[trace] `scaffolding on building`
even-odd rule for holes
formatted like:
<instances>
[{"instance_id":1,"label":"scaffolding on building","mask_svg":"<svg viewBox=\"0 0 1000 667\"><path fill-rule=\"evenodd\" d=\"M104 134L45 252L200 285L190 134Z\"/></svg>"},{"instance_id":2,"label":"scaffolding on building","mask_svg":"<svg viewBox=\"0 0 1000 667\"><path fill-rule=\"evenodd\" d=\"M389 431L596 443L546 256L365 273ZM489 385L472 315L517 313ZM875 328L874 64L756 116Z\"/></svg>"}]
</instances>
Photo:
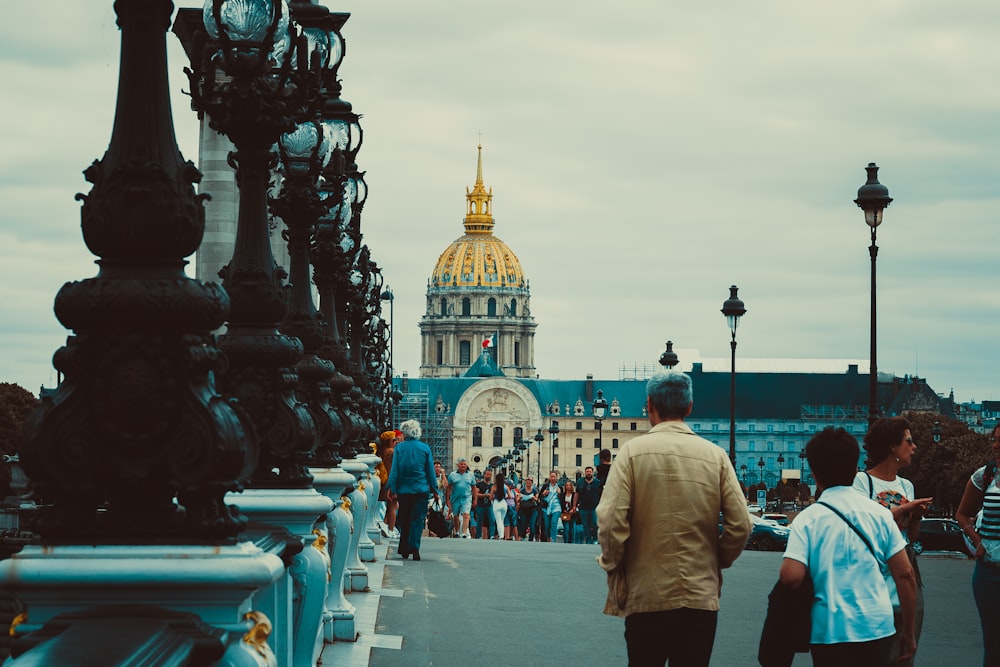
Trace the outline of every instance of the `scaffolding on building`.
<instances>
[{"instance_id":1,"label":"scaffolding on building","mask_svg":"<svg viewBox=\"0 0 1000 667\"><path fill-rule=\"evenodd\" d=\"M646 381L654 375L663 370L662 366L655 364L642 364L634 363L630 366L625 364L621 364L619 370L619 380L624 381Z\"/></svg>"},{"instance_id":2,"label":"scaffolding on building","mask_svg":"<svg viewBox=\"0 0 1000 667\"><path fill-rule=\"evenodd\" d=\"M446 412L438 411L431 403L427 392L410 392L403 395L402 401L395 406L393 412L394 422L397 426L404 421L414 419L420 423L422 430L422 441L429 445L432 453L433 460L442 462L445 470L451 470L453 464L452 457L453 453L452 438L452 415L450 411Z\"/></svg>"}]
</instances>

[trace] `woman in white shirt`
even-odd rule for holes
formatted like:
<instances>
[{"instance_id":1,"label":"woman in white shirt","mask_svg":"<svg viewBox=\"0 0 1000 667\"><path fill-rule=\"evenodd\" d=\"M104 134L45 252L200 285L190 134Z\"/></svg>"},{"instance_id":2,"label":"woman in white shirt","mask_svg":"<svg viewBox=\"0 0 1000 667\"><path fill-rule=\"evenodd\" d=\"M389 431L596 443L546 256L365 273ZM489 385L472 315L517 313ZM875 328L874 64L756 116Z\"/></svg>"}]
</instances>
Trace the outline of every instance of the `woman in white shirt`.
<instances>
[{"instance_id":1,"label":"woman in white shirt","mask_svg":"<svg viewBox=\"0 0 1000 667\"><path fill-rule=\"evenodd\" d=\"M921 518L933 499L929 497L917 498L912 482L898 474L901 469L910 465L916 449L907 419L898 417L880 418L873 422L864 438L864 448L867 453L867 470L857 473L853 488L889 510L907 544L907 556L915 573L917 585L914 638L919 644L924 610L923 588L917 563L917 556L909 545L919 537ZM886 576L893 604L895 621L897 629L901 620L898 595L891 577ZM891 655L892 660L897 660L900 651L898 631ZM912 667L912 659L893 663L901 667Z\"/></svg>"}]
</instances>

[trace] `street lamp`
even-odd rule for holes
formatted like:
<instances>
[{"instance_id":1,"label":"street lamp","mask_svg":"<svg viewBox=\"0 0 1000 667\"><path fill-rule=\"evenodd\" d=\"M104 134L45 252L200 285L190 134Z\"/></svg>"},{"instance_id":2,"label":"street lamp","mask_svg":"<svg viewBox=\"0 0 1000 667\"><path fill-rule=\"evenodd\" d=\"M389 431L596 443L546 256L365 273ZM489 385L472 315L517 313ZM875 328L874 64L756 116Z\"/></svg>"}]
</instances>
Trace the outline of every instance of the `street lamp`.
<instances>
[{"instance_id":1,"label":"street lamp","mask_svg":"<svg viewBox=\"0 0 1000 667\"><path fill-rule=\"evenodd\" d=\"M870 367L869 390L869 410L868 421L869 427L878 416L877 393L876 330L876 261L878 249L876 242L876 229L882 221L883 211L893 200L888 195L887 187L879 183L877 176L878 166L873 162L866 167L867 177L866 183L858 189L858 197L853 201L864 210L866 222L870 228L871 244L869 248L871 264L870 329Z\"/></svg>"},{"instance_id":2,"label":"street lamp","mask_svg":"<svg viewBox=\"0 0 1000 667\"><path fill-rule=\"evenodd\" d=\"M761 456L757 464L760 470L760 482L764 482L763 470L765 466L765 462L763 457ZM765 485L766 487L766 482Z\"/></svg>"},{"instance_id":3,"label":"street lamp","mask_svg":"<svg viewBox=\"0 0 1000 667\"><path fill-rule=\"evenodd\" d=\"M394 292L388 287L381 293L380 298L383 301L388 301L390 308L389 339L389 356L390 378L394 375L393 360L393 348L394 330L393 326L394 318L393 314L394 306Z\"/></svg>"},{"instance_id":4,"label":"street lamp","mask_svg":"<svg viewBox=\"0 0 1000 667\"><path fill-rule=\"evenodd\" d=\"M936 443L940 443L942 434L941 426L939 420L935 420L933 429L932 433L933 437L933 441Z\"/></svg>"},{"instance_id":5,"label":"street lamp","mask_svg":"<svg viewBox=\"0 0 1000 667\"><path fill-rule=\"evenodd\" d=\"M592 407L593 415L595 419L598 432L597 445L599 450L602 448L602 421L607 413L608 404L606 400L603 396L603 391L598 390L597 397L593 402Z\"/></svg>"},{"instance_id":6,"label":"street lamp","mask_svg":"<svg viewBox=\"0 0 1000 667\"><path fill-rule=\"evenodd\" d=\"M740 318L747 312L743 301L738 298L738 287L733 284L730 288L730 296L724 303L721 312L725 315L731 334L731 356L730 411L730 440L729 455L734 469L736 464L736 429L735 406L736 378L735 362L736 354L736 332Z\"/></svg>"},{"instance_id":7,"label":"street lamp","mask_svg":"<svg viewBox=\"0 0 1000 667\"><path fill-rule=\"evenodd\" d=\"M742 479L744 486L746 486L747 471L747 467L746 464L742 464L740 467Z\"/></svg>"},{"instance_id":8,"label":"street lamp","mask_svg":"<svg viewBox=\"0 0 1000 667\"><path fill-rule=\"evenodd\" d=\"M673 342L668 340L666 343L666 348L659 358L659 362L665 369L670 370L679 363L678 355L673 350Z\"/></svg>"},{"instance_id":9,"label":"street lamp","mask_svg":"<svg viewBox=\"0 0 1000 667\"><path fill-rule=\"evenodd\" d=\"M558 443L559 426L557 421L553 420L548 430L551 440L551 470L555 470L555 448L557 447Z\"/></svg>"},{"instance_id":10,"label":"street lamp","mask_svg":"<svg viewBox=\"0 0 1000 667\"><path fill-rule=\"evenodd\" d=\"M541 447L544 440L544 436L540 427L534 437L534 439L538 446L537 467L536 484L540 483L541 451Z\"/></svg>"}]
</instances>

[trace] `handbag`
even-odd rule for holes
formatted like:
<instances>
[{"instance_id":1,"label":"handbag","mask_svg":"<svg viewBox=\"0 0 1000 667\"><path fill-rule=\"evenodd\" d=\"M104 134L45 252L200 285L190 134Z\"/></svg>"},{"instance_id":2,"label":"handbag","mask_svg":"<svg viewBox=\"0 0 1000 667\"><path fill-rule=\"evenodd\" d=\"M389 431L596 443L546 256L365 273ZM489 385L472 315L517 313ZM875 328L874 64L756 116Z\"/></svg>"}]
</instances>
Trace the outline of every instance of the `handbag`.
<instances>
[{"instance_id":1,"label":"handbag","mask_svg":"<svg viewBox=\"0 0 1000 667\"><path fill-rule=\"evenodd\" d=\"M560 516L562 523L568 523L572 521L575 516L573 512L563 511Z\"/></svg>"}]
</instances>

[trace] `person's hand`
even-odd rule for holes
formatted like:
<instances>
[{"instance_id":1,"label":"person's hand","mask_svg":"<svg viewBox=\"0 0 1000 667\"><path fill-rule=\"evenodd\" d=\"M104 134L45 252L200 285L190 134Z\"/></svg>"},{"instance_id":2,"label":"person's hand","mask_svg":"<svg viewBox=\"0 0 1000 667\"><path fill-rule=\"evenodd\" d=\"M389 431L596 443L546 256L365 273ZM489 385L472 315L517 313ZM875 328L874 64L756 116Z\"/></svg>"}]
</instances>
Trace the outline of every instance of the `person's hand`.
<instances>
[{"instance_id":1,"label":"person's hand","mask_svg":"<svg viewBox=\"0 0 1000 667\"><path fill-rule=\"evenodd\" d=\"M908 512L921 516L925 513L930 506L933 500L933 497L927 497L914 500L904 506Z\"/></svg>"},{"instance_id":2,"label":"person's hand","mask_svg":"<svg viewBox=\"0 0 1000 667\"><path fill-rule=\"evenodd\" d=\"M916 650L916 642L911 632L902 632L900 640L900 654L893 664L904 664L910 660L914 655Z\"/></svg>"}]
</instances>

